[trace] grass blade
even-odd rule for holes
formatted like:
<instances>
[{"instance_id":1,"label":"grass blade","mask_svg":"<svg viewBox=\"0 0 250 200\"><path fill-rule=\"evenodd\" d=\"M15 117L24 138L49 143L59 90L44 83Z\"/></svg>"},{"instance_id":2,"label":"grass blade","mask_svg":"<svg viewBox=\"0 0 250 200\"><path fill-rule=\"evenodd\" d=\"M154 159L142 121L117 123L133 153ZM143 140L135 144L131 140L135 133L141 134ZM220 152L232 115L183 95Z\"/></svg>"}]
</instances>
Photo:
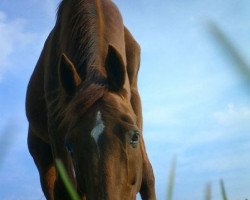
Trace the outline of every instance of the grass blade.
<instances>
[{"instance_id":1,"label":"grass blade","mask_svg":"<svg viewBox=\"0 0 250 200\"><path fill-rule=\"evenodd\" d=\"M1 149L0 154L0 167L2 166L5 158L10 149L12 144L14 140L14 136L16 132L17 128L17 125L13 123L11 119L10 120L9 119L5 125L5 126L0 134L0 145Z\"/></svg>"},{"instance_id":2,"label":"grass blade","mask_svg":"<svg viewBox=\"0 0 250 200\"><path fill-rule=\"evenodd\" d=\"M173 195L174 183L175 179L176 163L176 157L173 161L169 176L169 181L167 193L167 200L172 200Z\"/></svg>"},{"instance_id":3,"label":"grass blade","mask_svg":"<svg viewBox=\"0 0 250 200\"><path fill-rule=\"evenodd\" d=\"M210 32L218 44L222 47L224 51L227 55L230 60L234 63L235 68L241 76L245 79L247 84L250 85L250 66L246 61L246 60L239 50L237 49L235 45L221 29L216 23L212 22L210 22L208 26L210 31Z\"/></svg>"},{"instance_id":4,"label":"grass blade","mask_svg":"<svg viewBox=\"0 0 250 200\"><path fill-rule=\"evenodd\" d=\"M205 192L205 200L211 200L212 198L212 188L210 183L206 185Z\"/></svg>"},{"instance_id":5,"label":"grass blade","mask_svg":"<svg viewBox=\"0 0 250 200\"><path fill-rule=\"evenodd\" d=\"M63 165L61 161L60 160L56 160L56 166L58 170L60 177L61 177L66 188L69 193L72 200L81 200L76 191L74 188L74 187L71 182Z\"/></svg>"},{"instance_id":6,"label":"grass blade","mask_svg":"<svg viewBox=\"0 0 250 200\"><path fill-rule=\"evenodd\" d=\"M224 182L223 180L220 180L221 192L223 199L224 200L228 200L225 189Z\"/></svg>"}]
</instances>

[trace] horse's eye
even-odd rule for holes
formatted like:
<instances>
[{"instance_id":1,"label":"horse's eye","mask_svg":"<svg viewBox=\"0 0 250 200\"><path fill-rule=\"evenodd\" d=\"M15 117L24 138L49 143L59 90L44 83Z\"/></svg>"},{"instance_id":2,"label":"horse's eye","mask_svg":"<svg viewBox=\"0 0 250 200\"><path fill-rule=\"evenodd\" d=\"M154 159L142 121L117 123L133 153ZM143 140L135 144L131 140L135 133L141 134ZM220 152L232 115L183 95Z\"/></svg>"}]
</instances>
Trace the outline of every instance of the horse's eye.
<instances>
[{"instance_id":1,"label":"horse's eye","mask_svg":"<svg viewBox=\"0 0 250 200\"><path fill-rule=\"evenodd\" d=\"M72 156L73 155L73 151L72 144L70 142L66 142L65 145L65 146L67 150L70 154Z\"/></svg>"},{"instance_id":2,"label":"horse's eye","mask_svg":"<svg viewBox=\"0 0 250 200\"><path fill-rule=\"evenodd\" d=\"M134 149L135 148L136 148L139 142L139 138L140 134L139 131L135 130L136 131L131 131L131 139L130 143Z\"/></svg>"},{"instance_id":3,"label":"horse's eye","mask_svg":"<svg viewBox=\"0 0 250 200\"><path fill-rule=\"evenodd\" d=\"M66 147L67 151L71 154L69 155L73 155L73 151L72 148L68 147Z\"/></svg>"}]
</instances>

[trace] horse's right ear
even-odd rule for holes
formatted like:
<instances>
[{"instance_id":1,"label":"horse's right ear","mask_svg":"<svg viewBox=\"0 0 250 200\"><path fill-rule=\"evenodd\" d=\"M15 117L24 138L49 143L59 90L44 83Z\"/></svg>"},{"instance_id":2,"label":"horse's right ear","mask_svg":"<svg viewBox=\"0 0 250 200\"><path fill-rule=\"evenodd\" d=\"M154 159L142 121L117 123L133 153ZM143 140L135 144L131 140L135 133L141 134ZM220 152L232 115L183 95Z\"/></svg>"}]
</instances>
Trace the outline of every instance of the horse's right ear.
<instances>
[{"instance_id":1,"label":"horse's right ear","mask_svg":"<svg viewBox=\"0 0 250 200\"><path fill-rule=\"evenodd\" d=\"M60 82L63 88L67 94L72 95L76 90L77 86L79 86L82 81L74 65L70 60L65 54L62 54L60 62L59 70L59 74Z\"/></svg>"},{"instance_id":2,"label":"horse's right ear","mask_svg":"<svg viewBox=\"0 0 250 200\"><path fill-rule=\"evenodd\" d=\"M106 72L107 70L108 85L111 90L117 91L121 89L122 89L123 86L125 82L125 74L126 76L125 66L122 58L118 51L117 52L116 48L111 45L108 46L108 51L106 60L105 64Z\"/></svg>"}]
</instances>

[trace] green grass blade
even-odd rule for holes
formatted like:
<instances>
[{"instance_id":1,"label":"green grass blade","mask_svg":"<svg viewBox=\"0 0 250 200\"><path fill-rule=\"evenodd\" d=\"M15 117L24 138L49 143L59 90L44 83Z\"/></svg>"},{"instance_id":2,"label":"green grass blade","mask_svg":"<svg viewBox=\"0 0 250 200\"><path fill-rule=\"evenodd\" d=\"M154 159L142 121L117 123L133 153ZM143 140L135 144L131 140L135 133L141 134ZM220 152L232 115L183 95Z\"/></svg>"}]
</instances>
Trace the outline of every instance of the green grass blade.
<instances>
[{"instance_id":1,"label":"green grass blade","mask_svg":"<svg viewBox=\"0 0 250 200\"><path fill-rule=\"evenodd\" d=\"M220 181L221 192L223 200L228 200L225 189L224 182L225 181L221 180Z\"/></svg>"},{"instance_id":2,"label":"green grass blade","mask_svg":"<svg viewBox=\"0 0 250 200\"><path fill-rule=\"evenodd\" d=\"M0 168L1 166L2 165L7 152L9 148L9 140L6 140L7 136L4 132L3 134L0 135L0 144L2 151L1 149L0 158Z\"/></svg>"},{"instance_id":3,"label":"green grass blade","mask_svg":"<svg viewBox=\"0 0 250 200\"><path fill-rule=\"evenodd\" d=\"M13 141L15 141L14 138L17 128L11 121L7 121L4 128L3 129L0 134L0 145L1 149L0 154L0 168L3 165L4 161L4 160L10 149L12 145Z\"/></svg>"},{"instance_id":4,"label":"green grass blade","mask_svg":"<svg viewBox=\"0 0 250 200\"><path fill-rule=\"evenodd\" d=\"M63 165L61 161L60 160L56 160L56 166L58 170L60 177L61 177L66 188L69 193L70 196L72 200L81 200L76 191L74 188L74 187L71 182Z\"/></svg>"},{"instance_id":5,"label":"green grass blade","mask_svg":"<svg viewBox=\"0 0 250 200\"><path fill-rule=\"evenodd\" d=\"M232 61L234 64L236 70L241 77L245 79L247 84L250 85L250 66L242 54L236 47L236 46L222 30L216 23L212 22L210 22L208 26L210 31L210 32L216 41L222 48L228 57L228 59Z\"/></svg>"},{"instance_id":6,"label":"green grass blade","mask_svg":"<svg viewBox=\"0 0 250 200\"><path fill-rule=\"evenodd\" d=\"M211 200L212 198L212 188L210 183L206 185L205 192L205 200Z\"/></svg>"},{"instance_id":7,"label":"green grass blade","mask_svg":"<svg viewBox=\"0 0 250 200\"><path fill-rule=\"evenodd\" d=\"M174 187L175 176L176 168L176 157L173 161L172 166L170 170L169 178L169 182L167 192L167 200L172 200Z\"/></svg>"}]
</instances>

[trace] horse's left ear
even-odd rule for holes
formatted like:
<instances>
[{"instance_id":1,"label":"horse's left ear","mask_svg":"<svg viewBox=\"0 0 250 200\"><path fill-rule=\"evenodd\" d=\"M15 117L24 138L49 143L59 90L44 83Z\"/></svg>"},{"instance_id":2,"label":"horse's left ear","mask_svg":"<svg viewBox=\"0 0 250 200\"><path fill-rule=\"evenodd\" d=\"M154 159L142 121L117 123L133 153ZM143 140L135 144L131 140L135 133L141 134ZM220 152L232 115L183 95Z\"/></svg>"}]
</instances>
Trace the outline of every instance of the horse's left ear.
<instances>
[{"instance_id":1,"label":"horse's left ear","mask_svg":"<svg viewBox=\"0 0 250 200\"><path fill-rule=\"evenodd\" d=\"M108 53L106 58L105 67L107 72L108 86L111 90L117 91L123 88L123 86L125 82L125 75L126 71L125 70L125 66L122 58L120 54L113 46L109 45L108 49Z\"/></svg>"},{"instance_id":2,"label":"horse's left ear","mask_svg":"<svg viewBox=\"0 0 250 200\"><path fill-rule=\"evenodd\" d=\"M79 86L82 81L74 65L65 54L62 54L59 68L59 72L60 82L63 88L67 94L72 95L75 91L77 87L78 86Z\"/></svg>"}]
</instances>

